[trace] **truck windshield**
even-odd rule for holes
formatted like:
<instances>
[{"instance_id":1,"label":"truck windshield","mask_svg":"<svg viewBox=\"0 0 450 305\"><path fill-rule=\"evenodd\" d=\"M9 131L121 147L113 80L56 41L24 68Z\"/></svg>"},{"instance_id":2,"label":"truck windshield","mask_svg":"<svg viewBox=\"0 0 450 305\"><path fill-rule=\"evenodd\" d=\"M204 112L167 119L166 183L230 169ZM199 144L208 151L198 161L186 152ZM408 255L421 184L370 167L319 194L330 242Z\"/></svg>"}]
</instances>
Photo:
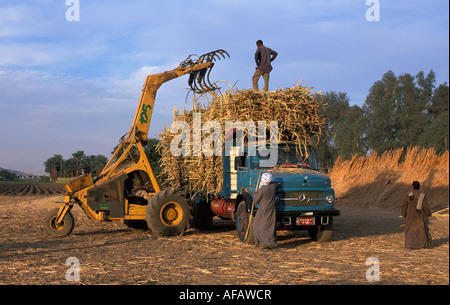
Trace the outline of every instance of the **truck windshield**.
<instances>
[{"instance_id":1,"label":"truck windshield","mask_svg":"<svg viewBox=\"0 0 450 305\"><path fill-rule=\"evenodd\" d=\"M287 168L299 168L318 169L316 157L314 150L310 150L306 153L303 149L301 152L298 147L291 145L279 145L277 150L278 154L278 159L276 167ZM264 157L259 154L259 150L257 148L256 151L255 156L251 156L250 159L251 168L256 169L265 168L260 165L260 160L268 160L270 156L269 155Z\"/></svg>"}]
</instances>

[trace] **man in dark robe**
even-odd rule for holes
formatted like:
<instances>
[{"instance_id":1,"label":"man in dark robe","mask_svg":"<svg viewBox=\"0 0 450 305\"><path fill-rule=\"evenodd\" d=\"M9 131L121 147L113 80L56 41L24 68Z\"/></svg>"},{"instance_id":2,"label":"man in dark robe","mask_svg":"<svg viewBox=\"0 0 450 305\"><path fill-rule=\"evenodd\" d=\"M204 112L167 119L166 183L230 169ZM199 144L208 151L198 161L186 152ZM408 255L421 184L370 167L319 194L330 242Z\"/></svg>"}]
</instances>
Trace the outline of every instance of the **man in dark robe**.
<instances>
[{"instance_id":1,"label":"man in dark robe","mask_svg":"<svg viewBox=\"0 0 450 305\"><path fill-rule=\"evenodd\" d=\"M428 226L428 218L431 217L431 212L427 200L427 198L423 192L420 192L420 184L418 181L414 181L412 185L412 191L403 199L401 215L406 218L405 227L405 247L411 249L416 249L427 248L431 246L431 237Z\"/></svg>"},{"instance_id":2,"label":"man in dark robe","mask_svg":"<svg viewBox=\"0 0 450 305\"><path fill-rule=\"evenodd\" d=\"M275 198L276 190L279 185L278 183L271 183L272 175L269 173L264 173L261 178L260 186L253 200L253 204L259 204L257 212L253 221L253 232L255 245L268 249L277 245L276 226L276 212L275 205L276 203Z\"/></svg>"}]
</instances>

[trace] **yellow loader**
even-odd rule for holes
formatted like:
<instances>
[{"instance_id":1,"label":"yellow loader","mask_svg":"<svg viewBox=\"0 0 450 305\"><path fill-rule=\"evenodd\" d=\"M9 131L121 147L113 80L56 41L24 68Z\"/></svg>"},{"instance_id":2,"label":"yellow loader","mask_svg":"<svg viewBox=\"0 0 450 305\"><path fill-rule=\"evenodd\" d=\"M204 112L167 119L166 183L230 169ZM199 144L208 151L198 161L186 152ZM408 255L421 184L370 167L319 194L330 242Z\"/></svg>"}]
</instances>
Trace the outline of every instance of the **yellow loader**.
<instances>
[{"instance_id":1,"label":"yellow loader","mask_svg":"<svg viewBox=\"0 0 450 305\"><path fill-rule=\"evenodd\" d=\"M75 204L79 205L88 218L100 222L123 222L128 226L134 228L147 227L155 234L161 236L168 236L181 234L190 227L193 217L193 207L185 193L181 191L169 190L162 191L154 175L143 148L147 143L147 138L157 90L163 83L190 73L188 84L193 91L200 94L219 89L216 83L210 83L209 75L217 59L225 58L230 55L224 50L217 50L199 56L191 55L176 68L172 70L147 76L131 128L125 135L121 137L119 145L95 182L90 174L80 176L65 184L65 195L64 204L48 213L44 221L44 229L53 236L65 236L70 234L74 228L75 222L71 211Z\"/></svg>"}]
</instances>

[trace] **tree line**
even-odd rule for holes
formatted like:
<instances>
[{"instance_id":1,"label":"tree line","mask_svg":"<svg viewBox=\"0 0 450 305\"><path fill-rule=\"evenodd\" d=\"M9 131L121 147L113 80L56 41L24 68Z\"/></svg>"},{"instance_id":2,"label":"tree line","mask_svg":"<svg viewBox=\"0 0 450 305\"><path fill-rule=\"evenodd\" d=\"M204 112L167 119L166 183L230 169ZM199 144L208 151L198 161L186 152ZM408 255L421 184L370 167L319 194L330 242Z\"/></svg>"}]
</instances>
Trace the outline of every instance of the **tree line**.
<instances>
[{"instance_id":1,"label":"tree line","mask_svg":"<svg viewBox=\"0 0 450 305\"><path fill-rule=\"evenodd\" d=\"M94 176L98 176L107 163L109 159L102 155L85 155L84 151L78 151L73 153L71 158L65 160L62 155L56 154L51 157L44 162L45 172L49 173L51 181L54 181L59 178L71 178L76 177L82 174L91 174ZM158 176L160 172L158 161L159 163L160 156L156 149L158 141L157 139L150 138L144 150L155 175ZM111 153L112 155L117 147L116 146Z\"/></svg>"},{"instance_id":2,"label":"tree line","mask_svg":"<svg viewBox=\"0 0 450 305\"><path fill-rule=\"evenodd\" d=\"M5 169L1 169L0 172L0 180L8 180L10 181L17 180L18 176L16 174Z\"/></svg>"},{"instance_id":3,"label":"tree line","mask_svg":"<svg viewBox=\"0 0 450 305\"><path fill-rule=\"evenodd\" d=\"M45 172L49 173L52 182L58 178L69 178L76 177L83 173L86 174L90 173L94 175L98 175L106 164L108 160L104 155L85 155L84 151L78 151L73 153L71 158L65 160L62 155L56 154L51 157L44 162Z\"/></svg>"},{"instance_id":4,"label":"tree line","mask_svg":"<svg viewBox=\"0 0 450 305\"><path fill-rule=\"evenodd\" d=\"M386 151L403 147L416 146L427 148L434 148L438 154L448 150L449 146L449 88L447 83L436 85L435 73L431 70L426 76L421 70L416 76L406 73L397 76L391 71L386 72L381 79L372 85L362 107L356 105L350 106L348 95L344 92L327 92L318 99L326 105L322 114L328 119L323 128L323 133L317 145L318 155L322 165L331 168L338 155L345 160L351 159L354 154L382 153Z\"/></svg>"}]
</instances>

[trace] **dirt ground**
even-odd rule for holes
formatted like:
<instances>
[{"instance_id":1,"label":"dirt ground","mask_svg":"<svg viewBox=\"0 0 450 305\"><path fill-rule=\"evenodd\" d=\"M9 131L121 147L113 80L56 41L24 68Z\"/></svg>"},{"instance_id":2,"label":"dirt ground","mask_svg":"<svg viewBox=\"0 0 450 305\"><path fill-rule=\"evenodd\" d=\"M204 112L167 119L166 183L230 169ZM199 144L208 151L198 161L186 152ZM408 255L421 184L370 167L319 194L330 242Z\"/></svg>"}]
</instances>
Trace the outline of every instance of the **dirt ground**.
<instances>
[{"instance_id":1,"label":"dirt ground","mask_svg":"<svg viewBox=\"0 0 450 305\"><path fill-rule=\"evenodd\" d=\"M404 248L403 219L399 217L399 210L386 210L337 207L341 209L341 216L334 218L335 232L331 242L323 243L311 242L305 231L278 231L279 247L271 250L264 250L239 242L233 222L214 219L214 229L209 231L190 230L182 236L157 238L152 236L149 231L132 230L120 223L97 223L88 219L77 205L73 210L76 222L75 229L70 236L62 238L51 237L44 232L43 219L48 211L59 206L59 202L63 199L61 195L48 195L10 196L0 195L0 284L175 284L239 285L244 284L292 285L297 284L449 284L449 218L431 218L430 228L433 239L433 249L409 250ZM77 258L80 268L79 281L70 282L65 278L69 267L65 262L72 257ZM379 281L367 281L366 274L373 277L373 257L379 262Z\"/></svg>"}]
</instances>

